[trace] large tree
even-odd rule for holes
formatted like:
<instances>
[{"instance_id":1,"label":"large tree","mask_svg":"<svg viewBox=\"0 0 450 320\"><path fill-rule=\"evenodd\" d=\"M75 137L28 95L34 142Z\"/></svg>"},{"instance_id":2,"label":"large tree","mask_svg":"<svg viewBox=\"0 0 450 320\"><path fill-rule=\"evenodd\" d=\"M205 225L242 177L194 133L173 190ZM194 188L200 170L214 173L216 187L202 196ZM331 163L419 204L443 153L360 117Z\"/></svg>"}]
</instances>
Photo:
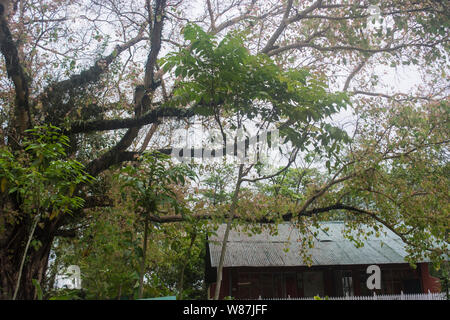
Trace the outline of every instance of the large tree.
<instances>
[{"instance_id":1,"label":"large tree","mask_svg":"<svg viewBox=\"0 0 450 320\"><path fill-rule=\"evenodd\" d=\"M317 147L331 158L337 149L331 138L339 136L338 131L323 121L347 101L339 91L348 93L354 105L366 103L377 105L401 102L430 104L445 97L447 70L449 7L444 1L330 1L247 1L88 0L15 0L0 11L0 49L3 59L0 77L1 147L18 157L26 153L27 130L39 125L50 124L61 127L71 141L65 152L67 161L77 159L85 165L87 173L97 178L97 185L90 189L83 180L73 192L84 200L85 208L104 205L107 200L101 187L102 173L126 161L134 161L146 149L171 153L173 140L169 133L175 125L197 119L231 126L233 117L245 117L266 121L278 126L296 148ZM24 209L24 198L13 189L11 181L4 178L0 207L0 284L2 298L12 298L34 217ZM36 297L32 279L42 280L47 266L51 244L56 236L74 235L67 227L82 217L81 210L52 215L53 208L45 208L33 236L39 246L27 252L17 298L30 299ZM405 92L397 88L386 88L386 82L375 71L377 66L391 72L405 64L420 77L423 84ZM396 172L388 171L385 179L413 179L402 173L400 163ZM170 52L175 69L162 68L159 59ZM376 18L369 10L374 3L384 20L380 26L371 24ZM300 213L305 214L318 197L314 196L300 205ZM344 169L337 169L333 179L335 185ZM345 158L346 169L353 161ZM204 84L218 84L212 89ZM318 195L324 195L325 191L316 190ZM160 222L165 217L154 217Z\"/></svg>"}]
</instances>

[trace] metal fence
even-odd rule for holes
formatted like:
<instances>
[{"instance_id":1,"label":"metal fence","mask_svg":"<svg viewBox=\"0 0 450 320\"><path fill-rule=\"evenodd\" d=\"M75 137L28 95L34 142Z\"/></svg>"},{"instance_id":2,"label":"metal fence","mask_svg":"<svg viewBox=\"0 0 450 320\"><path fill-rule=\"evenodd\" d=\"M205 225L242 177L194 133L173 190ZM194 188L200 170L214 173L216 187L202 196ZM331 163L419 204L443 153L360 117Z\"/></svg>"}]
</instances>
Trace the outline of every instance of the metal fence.
<instances>
[{"instance_id":1,"label":"metal fence","mask_svg":"<svg viewBox=\"0 0 450 320\"><path fill-rule=\"evenodd\" d=\"M262 299L260 296L260 300L322 300L447 300L447 295L444 293L433 293L429 291L427 292L429 293L405 294L403 293L395 295L388 295L390 294L382 295L378 295L375 293L371 296L354 296L332 297L312 297L300 298L294 297L292 298L288 296L288 298L274 298Z\"/></svg>"}]
</instances>

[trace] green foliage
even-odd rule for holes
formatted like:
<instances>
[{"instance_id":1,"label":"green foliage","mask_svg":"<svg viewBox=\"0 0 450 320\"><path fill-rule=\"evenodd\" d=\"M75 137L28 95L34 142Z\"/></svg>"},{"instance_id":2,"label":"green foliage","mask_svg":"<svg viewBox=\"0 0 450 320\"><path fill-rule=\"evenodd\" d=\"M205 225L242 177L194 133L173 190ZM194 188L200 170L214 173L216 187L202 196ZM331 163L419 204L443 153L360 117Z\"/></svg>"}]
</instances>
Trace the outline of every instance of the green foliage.
<instances>
[{"instance_id":1,"label":"green foliage","mask_svg":"<svg viewBox=\"0 0 450 320\"><path fill-rule=\"evenodd\" d=\"M152 271L153 276L146 287L153 287L153 290L160 291L159 295L167 293L175 294L180 298L180 274L184 268L183 286L182 299L206 299L206 290L204 280L205 238L205 227L201 221L194 223L187 223L181 224L177 223L160 225L155 232L153 240L154 245L159 247L153 249L152 254L153 258ZM159 296L155 294L154 297Z\"/></svg>"},{"instance_id":2,"label":"green foliage","mask_svg":"<svg viewBox=\"0 0 450 320\"><path fill-rule=\"evenodd\" d=\"M139 267L142 257L140 222L134 211L128 211L125 205L118 205L115 209L107 210L99 210L89 214L90 224L83 231L78 239L58 239L58 245L54 248L58 253L63 267L73 264L79 265L82 272L82 285L85 299L138 299ZM175 223L149 226L148 250L149 254L145 263L148 271L145 276L143 296L149 298L170 295L176 295L180 277L181 270L187 258L187 253L190 243L190 232L194 231L186 224ZM184 299L198 299L205 298L205 291L203 286L204 256L205 245L201 226L197 226L198 233L185 269L184 278L185 285L183 295ZM79 295L74 290L60 289L50 295L54 299L79 299Z\"/></svg>"},{"instance_id":3,"label":"green foliage","mask_svg":"<svg viewBox=\"0 0 450 320\"><path fill-rule=\"evenodd\" d=\"M185 297L194 297L202 294L202 270L203 261L200 257L204 246L199 228L185 224L179 227L175 224L162 225L152 224L148 225L147 253L144 252L143 237L145 225L142 220L149 215L163 215L171 212L185 214L189 211L184 203L184 197L180 190L190 179L195 179L196 175L190 166L183 165L173 165L169 156L157 153L145 153L133 164L120 169L117 174L105 179L105 183L110 186L110 197L114 199L114 208L93 210L88 213L89 225L80 233L80 239L60 240L55 249L62 258L61 263L65 266L72 264L79 265L82 271L82 281L86 299L139 299L139 287L142 263L144 264L144 276L143 297L154 297L177 294L177 288L182 268L185 268ZM190 236L194 232L199 234L193 245L189 250ZM54 297L72 299L64 293L57 292ZM186 262L188 250L190 258Z\"/></svg>"},{"instance_id":4,"label":"green foliage","mask_svg":"<svg viewBox=\"0 0 450 320\"><path fill-rule=\"evenodd\" d=\"M54 295L49 298L49 300L82 300L86 297L85 296L84 292L80 290L67 289L63 289L56 292L58 293Z\"/></svg>"},{"instance_id":5,"label":"green foliage","mask_svg":"<svg viewBox=\"0 0 450 320\"><path fill-rule=\"evenodd\" d=\"M202 192L203 196L207 199L214 205L225 202L231 198L231 195L227 188L233 180L233 169L234 169L232 165L220 165L205 169L205 175L208 175L204 178L203 182L206 188Z\"/></svg>"},{"instance_id":6,"label":"green foliage","mask_svg":"<svg viewBox=\"0 0 450 320\"><path fill-rule=\"evenodd\" d=\"M322 298L319 296L314 296L314 300L329 300L329 298L330 297L326 296Z\"/></svg>"},{"instance_id":7,"label":"green foliage","mask_svg":"<svg viewBox=\"0 0 450 320\"><path fill-rule=\"evenodd\" d=\"M141 214L144 218L143 224L144 232L142 248L137 249L138 256L141 261L141 266L139 272L139 289L138 298L143 297L144 289L144 282L145 278L153 284L150 288L158 287L159 279L154 272L147 273L147 263L146 259L147 255L148 235L148 217L150 214L155 215L167 214L170 210L174 210L175 214L180 214L184 217L188 210L184 203L183 195L177 195L176 189L185 185L188 179L194 179L196 176L194 171L188 165L173 165L169 156L154 152L152 153L146 153L139 158L139 165L128 166L122 169L119 175L117 175L121 185L122 193L126 192L135 199L133 206L134 211ZM170 292L163 292L166 295ZM185 264L182 271L184 273Z\"/></svg>"},{"instance_id":8,"label":"green foliage","mask_svg":"<svg viewBox=\"0 0 450 320\"><path fill-rule=\"evenodd\" d=\"M126 211L122 208L90 212L89 217L92 222L80 235L79 239L59 239L55 247L56 251L61 258L62 269L73 264L80 266L82 277L82 284L86 299L114 299L122 297L133 297L138 279L138 267L141 256L140 240L137 236L135 230L136 217L133 212ZM64 290L60 290L51 296L67 296Z\"/></svg>"},{"instance_id":9,"label":"green foliage","mask_svg":"<svg viewBox=\"0 0 450 320\"><path fill-rule=\"evenodd\" d=\"M74 194L77 186L91 182L93 178L84 171L84 166L76 160L68 159L65 150L68 146L68 137L62 135L59 128L50 125L37 127L27 131L29 135L23 143L24 151L14 153L5 146L0 148L0 175L1 193L15 196L25 212L35 213L40 210L41 214L45 213L49 219L53 219L60 213L70 212L74 209L83 207L84 199Z\"/></svg>"},{"instance_id":10,"label":"green foliage","mask_svg":"<svg viewBox=\"0 0 450 320\"><path fill-rule=\"evenodd\" d=\"M174 91L174 97L170 103L174 105L194 105L197 115L210 116L220 112L226 115L234 115L271 123L279 123L281 135L300 148L305 149L309 146L316 148L321 144L330 153L336 146L335 141L347 140L346 132L321 121L346 107L349 102L348 97L342 93L329 93L324 79L311 74L307 69L290 69L284 70L274 63L272 59L264 54L253 55L244 45L245 34L237 32L229 33L219 42L217 38L205 32L198 26L189 23L184 30L184 36L191 44L190 48L171 53L162 59L163 69L167 71L174 69L175 75L183 78Z\"/></svg>"},{"instance_id":11,"label":"green foliage","mask_svg":"<svg viewBox=\"0 0 450 320\"><path fill-rule=\"evenodd\" d=\"M338 202L366 210L367 214L357 214L353 212L347 212L346 219L349 229L346 234L350 240L359 245L364 237L370 235L381 236L376 223L382 223L398 234L407 245L408 261L412 263L425 259L429 259L438 265L448 259L449 201L448 187L450 183L448 156L449 127L448 122L450 111L448 103L443 102L421 106L415 106L407 104L388 109L383 107L365 106L357 111L360 118L360 131L354 142L343 157L349 163L342 170L348 178L329 190L319 203L323 205ZM371 232L362 230L361 225L370 226ZM356 231L357 237L350 237L350 230Z\"/></svg>"},{"instance_id":12,"label":"green foliage","mask_svg":"<svg viewBox=\"0 0 450 320\"><path fill-rule=\"evenodd\" d=\"M316 169L309 169L289 168L279 175L271 179L269 183L259 184L258 185L259 190L269 196L275 197L281 195L298 202L304 199L307 194L308 189L313 185L319 185L326 178Z\"/></svg>"},{"instance_id":13,"label":"green foliage","mask_svg":"<svg viewBox=\"0 0 450 320\"><path fill-rule=\"evenodd\" d=\"M195 173L188 165L172 165L169 156L163 154L152 152L154 153L146 153L141 156L139 160L139 165L133 165L123 168L120 173L116 176L119 180L124 191L128 190L132 197L136 199L135 207L137 211L147 214L151 213L154 214L160 212L161 207L165 208L169 207L174 209L176 213L183 213L183 207L181 206L173 187L178 185L181 186L185 184L187 180L195 178Z\"/></svg>"},{"instance_id":14,"label":"green foliage","mask_svg":"<svg viewBox=\"0 0 450 320\"><path fill-rule=\"evenodd\" d=\"M38 300L42 300L43 298L43 294L42 289L40 284L36 279L32 279L33 286L35 287L37 294L37 296Z\"/></svg>"},{"instance_id":15,"label":"green foliage","mask_svg":"<svg viewBox=\"0 0 450 320\"><path fill-rule=\"evenodd\" d=\"M96 185L83 194L83 186L93 181L78 161L88 163L95 159L102 163L109 151L125 151L137 138L120 140L125 128L114 131L100 126L98 131L65 137L58 128L48 125L34 128L22 136L22 128L31 123L55 124L70 132L71 124L105 120L117 123L133 114L132 92L143 78L160 78L148 73L161 65L165 71L162 100L159 90L147 90L151 108L161 101L180 108L193 107L195 115L207 123L214 118L229 128L235 128L248 119L265 129L276 128L296 148L314 155L314 159L303 159L310 165L320 160L328 172L314 169L289 170L256 193L243 185L237 210L245 219L273 218L282 213L294 213L306 203L305 211L343 202L371 212L374 216L345 213L350 227L356 228L367 222L378 233L372 217L384 221L409 241L413 258L438 247L435 257L447 252L449 223L448 106L445 102L417 110L420 101L445 100L449 44L448 39L449 24L448 7L445 1L368 1L379 6L386 26L376 31L366 30L371 19L362 1L342 1L344 5L315 7L295 0L289 10L267 10L271 4L237 1L212 3L212 16L201 24L219 32L214 36L193 23L182 29L187 46L169 54L159 64L152 59L159 54L157 38L141 36L149 21L144 15L123 13L127 1L117 1L118 6L108 7L101 2L78 2L81 24L45 18L49 15L64 16L75 2L71 0L44 1L38 5L32 1L24 2L22 14L12 15L2 29L10 29L12 43L18 46L19 57L14 57L14 50L4 50L5 62L0 100L0 237L3 241L1 255L14 257L3 271L6 280L15 278L16 253L20 255L29 227L29 216L44 217L39 224L42 229L58 231L81 230L79 237L58 246L64 261L81 265L90 297L133 297L139 271L138 262L145 257L142 246L142 218L151 215L180 214L187 222L178 227L151 224L150 231L146 295L167 295L175 292L180 271L185 266L191 289L199 278L203 226L189 216L189 212L213 215L212 221L221 223L229 207L228 178L226 170L216 172L204 182L208 189L199 198L187 181L195 178L188 166L174 166L164 155L145 154L138 163L126 167L112 184L104 183L107 167L116 161L104 161ZM421 96L415 105L397 105L394 101L409 101L415 97L392 93L392 99L377 90L384 87L378 67L411 66L425 75L423 84L412 91ZM356 94L352 98L368 107L358 115L356 138L349 150L343 142L349 142L346 133L330 124L327 118L351 104L345 93L329 93L341 84L345 72L348 76L346 86L349 92L362 91L370 95ZM165 7L164 32L173 36L165 45L178 47L180 20L193 21L197 19L182 11L185 1ZM112 208L99 208L54 221L64 213L70 213L82 207L86 197L96 200L113 200ZM47 256L30 258L26 274L41 279L41 264ZM54 237L40 232L30 242L31 248L47 247ZM95 26L104 19L117 21L104 30ZM82 297L79 293L62 291L58 298ZM159 118L164 128L179 119ZM227 7L227 21L222 23L219 11ZM147 55L149 59L145 76L141 67ZM335 178L338 182L322 192L318 192ZM298 7L314 13L306 19ZM22 80L13 75L15 69L26 75ZM266 46L269 56L255 52ZM33 280L36 291L41 298L40 284ZM164 16L156 13L153 22L160 22ZM16 144L14 151L3 143ZM152 54L144 54L149 43ZM197 236L191 249L191 235ZM2 288L6 296L12 288ZM118 58L127 52L127 59Z\"/></svg>"}]
</instances>

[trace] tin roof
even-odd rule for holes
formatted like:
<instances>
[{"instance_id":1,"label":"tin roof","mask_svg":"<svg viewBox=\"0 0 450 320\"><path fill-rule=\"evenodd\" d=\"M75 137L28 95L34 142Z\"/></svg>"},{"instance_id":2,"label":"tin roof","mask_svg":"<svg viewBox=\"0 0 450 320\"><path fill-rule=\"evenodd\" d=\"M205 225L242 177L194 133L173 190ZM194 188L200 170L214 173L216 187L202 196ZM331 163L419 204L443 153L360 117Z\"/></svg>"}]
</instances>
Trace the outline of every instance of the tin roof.
<instances>
[{"instance_id":1,"label":"tin roof","mask_svg":"<svg viewBox=\"0 0 450 320\"><path fill-rule=\"evenodd\" d=\"M314 247L307 251L312 261L312 266L336 265L373 264L388 264L405 263L406 252L405 245L400 238L388 229L380 227L380 238L373 235L368 236L367 240L363 240L363 246L358 248L349 240L343 237L344 222L325 222L320 224L320 229L309 229L313 231L319 231L314 240ZM272 236L266 228L262 233L250 236L240 228L230 230L224 262L224 267L253 266L303 266L308 264L301 257L302 244L297 240L301 238L298 228L289 223L278 224L278 233ZM209 240L210 261L212 267L217 267L220 258L221 244L226 227L224 223Z\"/></svg>"}]
</instances>

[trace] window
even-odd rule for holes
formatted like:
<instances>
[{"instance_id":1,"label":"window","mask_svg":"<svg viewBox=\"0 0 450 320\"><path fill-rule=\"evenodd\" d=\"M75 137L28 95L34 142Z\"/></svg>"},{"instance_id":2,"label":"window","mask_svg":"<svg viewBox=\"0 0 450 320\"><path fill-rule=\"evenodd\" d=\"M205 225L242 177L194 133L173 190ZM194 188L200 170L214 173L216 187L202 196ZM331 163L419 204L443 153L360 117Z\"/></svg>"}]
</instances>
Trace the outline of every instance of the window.
<instances>
[{"instance_id":1,"label":"window","mask_svg":"<svg viewBox=\"0 0 450 320\"><path fill-rule=\"evenodd\" d=\"M352 272L350 271L343 271L342 274L342 283L343 295L346 296L352 296L354 295L352 277Z\"/></svg>"},{"instance_id":2,"label":"window","mask_svg":"<svg viewBox=\"0 0 450 320\"><path fill-rule=\"evenodd\" d=\"M352 271L348 271L338 270L334 272L334 277L335 291L336 295L341 296L354 296L353 284Z\"/></svg>"}]
</instances>

